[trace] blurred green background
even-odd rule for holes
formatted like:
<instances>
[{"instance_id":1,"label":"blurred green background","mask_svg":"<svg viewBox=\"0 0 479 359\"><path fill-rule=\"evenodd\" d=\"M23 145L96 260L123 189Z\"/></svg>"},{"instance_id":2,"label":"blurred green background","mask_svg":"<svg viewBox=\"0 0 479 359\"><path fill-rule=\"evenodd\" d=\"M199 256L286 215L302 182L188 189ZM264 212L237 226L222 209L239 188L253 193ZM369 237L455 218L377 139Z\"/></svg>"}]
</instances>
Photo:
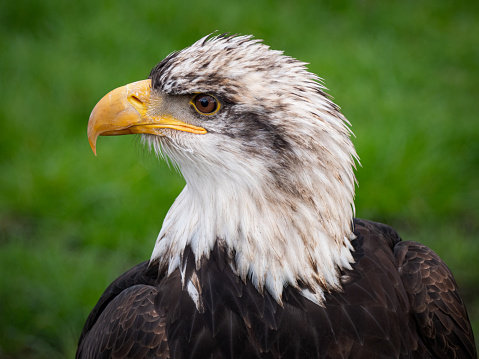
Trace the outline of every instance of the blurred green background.
<instances>
[{"instance_id":1,"label":"blurred green background","mask_svg":"<svg viewBox=\"0 0 479 359\"><path fill-rule=\"evenodd\" d=\"M272 47L311 64L310 69L321 76L352 125L363 168L358 168L357 216L384 222L396 228L404 239L423 242L435 250L451 266L464 297L478 338L479 334L479 66L479 2L421 1L269 1L247 0L240 2L200 1L105 1L15 0L0 3L0 99L0 358L52 358L73 357L85 318L107 285L130 266L149 258L164 215L184 184L182 177L157 160L133 135L98 139L98 157L93 156L86 137L86 126L92 106L108 91L126 83L146 78L151 68L170 52L186 47L199 38L214 31L256 35Z\"/></svg>"}]
</instances>

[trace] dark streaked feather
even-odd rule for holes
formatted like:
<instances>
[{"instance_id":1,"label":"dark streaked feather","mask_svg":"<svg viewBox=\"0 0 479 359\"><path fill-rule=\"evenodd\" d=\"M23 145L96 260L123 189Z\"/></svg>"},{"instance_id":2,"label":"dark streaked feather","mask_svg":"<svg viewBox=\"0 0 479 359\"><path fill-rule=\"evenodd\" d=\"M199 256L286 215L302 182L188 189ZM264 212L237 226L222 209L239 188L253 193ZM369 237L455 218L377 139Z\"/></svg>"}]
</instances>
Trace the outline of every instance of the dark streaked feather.
<instances>
[{"instance_id":1,"label":"dark streaked feather","mask_svg":"<svg viewBox=\"0 0 479 359\"><path fill-rule=\"evenodd\" d=\"M459 294L456 283L450 271L438 256L429 248L419 243L413 242L401 242L394 249L396 258L398 259L399 271L403 283L408 295L415 322L418 327L419 337L431 351L434 357L443 358L468 358L475 357L475 346L472 332L464 304Z\"/></svg>"},{"instance_id":2,"label":"dark streaked feather","mask_svg":"<svg viewBox=\"0 0 479 359\"><path fill-rule=\"evenodd\" d=\"M356 262L352 270L343 272L343 290L326 294L325 306L321 307L303 297L296 288L285 287L282 307L267 292L260 294L250 281L244 282L234 275L229 263L231 259L218 245L197 270L190 252L186 249L184 260L189 272L195 272L201 284L203 309L199 312L187 291L183 289L178 271L168 277L156 271L157 265L140 264L117 279L105 292L88 319L81 337L77 358L169 358L414 358L448 357L472 358L475 354L472 334L463 303L460 298L453 277L443 262L429 248L413 242L400 242L399 236L388 226L361 220L355 220L355 232L358 237L353 243Z\"/></svg>"}]
</instances>

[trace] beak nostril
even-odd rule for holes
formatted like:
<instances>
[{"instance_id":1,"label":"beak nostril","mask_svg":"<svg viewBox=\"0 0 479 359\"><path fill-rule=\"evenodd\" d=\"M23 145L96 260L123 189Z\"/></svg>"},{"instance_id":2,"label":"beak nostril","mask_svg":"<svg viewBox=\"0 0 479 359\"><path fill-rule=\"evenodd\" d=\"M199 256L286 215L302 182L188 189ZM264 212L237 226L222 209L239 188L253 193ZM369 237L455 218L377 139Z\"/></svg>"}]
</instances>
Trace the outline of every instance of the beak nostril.
<instances>
[{"instance_id":1,"label":"beak nostril","mask_svg":"<svg viewBox=\"0 0 479 359\"><path fill-rule=\"evenodd\" d=\"M136 92L128 95L127 98L128 101L133 107L142 117L145 116L147 109L147 98L140 92L141 93Z\"/></svg>"},{"instance_id":2,"label":"beak nostril","mask_svg":"<svg viewBox=\"0 0 479 359\"><path fill-rule=\"evenodd\" d=\"M136 107L137 106L143 106L144 103L138 97L134 95L130 95L129 97L128 95L128 100L132 105Z\"/></svg>"}]
</instances>

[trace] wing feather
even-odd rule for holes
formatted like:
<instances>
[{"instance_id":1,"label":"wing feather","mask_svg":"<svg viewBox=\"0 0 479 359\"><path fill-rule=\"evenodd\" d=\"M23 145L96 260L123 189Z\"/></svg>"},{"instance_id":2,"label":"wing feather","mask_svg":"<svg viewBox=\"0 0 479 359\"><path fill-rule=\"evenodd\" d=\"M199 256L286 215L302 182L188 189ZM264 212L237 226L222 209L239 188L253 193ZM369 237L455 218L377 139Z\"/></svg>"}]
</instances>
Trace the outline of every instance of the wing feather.
<instances>
[{"instance_id":1,"label":"wing feather","mask_svg":"<svg viewBox=\"0 0 479 359\"><path fill-rule=\"evenodd\" d=\"M436 358L473 358L477 356L472 331L465 306L460 296L454 277L444 262L429 248L419 243L413 242L401 242L393 249L398 262L399 272L411 304L411 308L418 330L419 336Z\"/></svg>"}]
</instances>

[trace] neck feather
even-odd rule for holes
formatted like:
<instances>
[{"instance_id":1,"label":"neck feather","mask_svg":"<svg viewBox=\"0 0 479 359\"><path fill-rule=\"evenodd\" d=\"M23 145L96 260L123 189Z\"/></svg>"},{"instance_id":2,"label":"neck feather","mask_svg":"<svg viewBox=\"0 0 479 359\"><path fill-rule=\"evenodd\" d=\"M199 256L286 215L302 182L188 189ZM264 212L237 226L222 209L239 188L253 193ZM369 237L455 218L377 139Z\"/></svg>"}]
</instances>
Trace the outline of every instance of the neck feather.
<instances>
[{"instance_id":1,"label":"neck feather","mask_svg":"<svg viewBox=\"0 0 479 359\"><path fill-rule=\"evenodd\" d=\"M152 255L169 274L182 266L185 247L191 248L197 268L207 258L216 244L222 245L230 257L232 270L245 281L250 279L260 292L267 290L280 303L285 285L300 289L307 298L320 304L324 301L323 292L341 288L340 269L350 269L353 261L352 250L355 182L354 169L357 156L351 140L347 121L314 81L306 77L307 86L298 88L299 93L281 98L280 104L271 111L249 105L236 106L238 113L229 113L230 118L209 123L211 131L203 136L181 136L176 132L164 132L164 137L150 136L145 138L156 152L169 158L179 166L187 184L167 214ZM262 104L278 102L272 98Z\"/></svg>"},{"instance_id":2,"label":"neck feather","mask_svg":"<svg viewBox=\"0 0 479 359\"><path fill-rule=\"evenodd\" d=\"M319 304L323 302L323 292L341 288L339 269L350 268L353 261L351 241L354 237L352 230L353 209L352 205L354 184L338 186L336 181L309 178L310 190L281 188L270 178L259 176L244 182L217 178L213 181L197 182L197 174L181 168L188 183L167 214L152 255L152 260L159 260L161 266L170 273L177 269L182 269L184 249L188 246L192 249L197 267L206 259L216 244L223 246L232 260L230 265L234 272L245 281L250 279L260 292L266 289L280 304L284 286L292 286L301 290L307 298ZM300 182L310 175L297 173ZM190 278L183 278L188 287Z\"/></svg>"}]
</instances>

